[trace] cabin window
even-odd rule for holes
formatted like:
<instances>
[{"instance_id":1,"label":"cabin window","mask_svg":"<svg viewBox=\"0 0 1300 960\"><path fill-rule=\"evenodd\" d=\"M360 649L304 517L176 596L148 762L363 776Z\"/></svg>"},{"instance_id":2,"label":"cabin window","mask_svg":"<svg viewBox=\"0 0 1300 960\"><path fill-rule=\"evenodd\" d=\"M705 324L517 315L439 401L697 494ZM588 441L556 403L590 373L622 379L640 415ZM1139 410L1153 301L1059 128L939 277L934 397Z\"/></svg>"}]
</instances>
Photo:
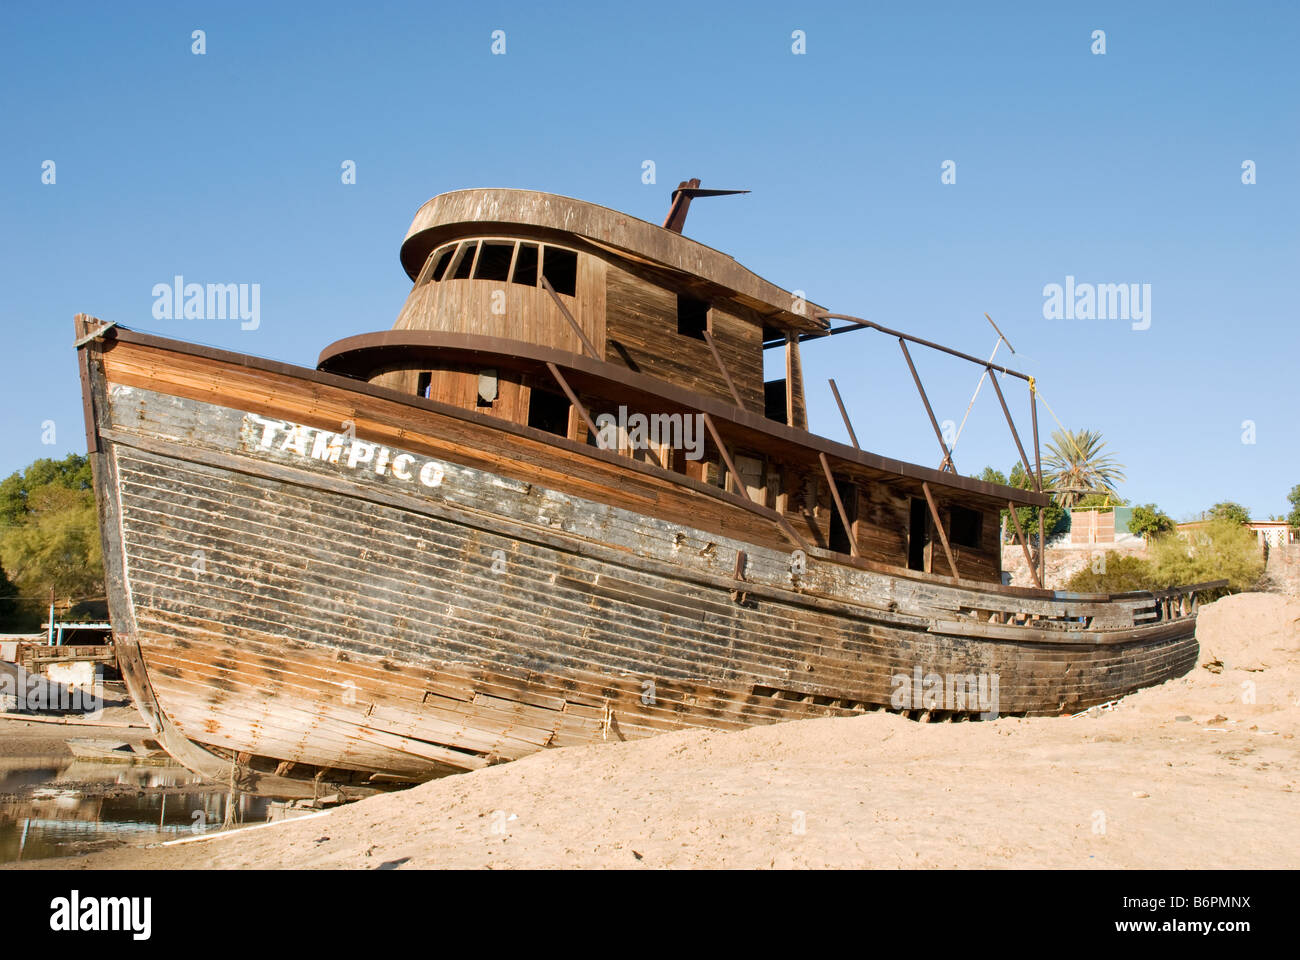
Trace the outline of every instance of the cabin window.
<instances>
[{"instance_id":1,"label":"cabin window","mask_svg":"<svg viewBox=\"0 0 1300 960\"><path fill-rule=\"evenodd\" d=\"M766 495L766 488L764 484L764 461L754 457L747 456L737 453L732 456L737 470L740 476L732 480L731 487L734 492L739 492L737 488L737 482L742 483L750 500L763 506L767 506Z\"/></svg>"},{"instance_id":2,"label":"cabin window","mask_svg":"<svg viewBox=\"0 0 1300 960\"><path fill-rule=\"evenodd\" d=\"M949 540L954 545L962 546L974 549L978 549L980 545L980 537L983 517L979 511L953 505L950 509L950 523Z\"/></svg>"},{"instance_id":3,"label":"cabin window","mask_svg":"<svg viewBox=\"0 0 1300 960\"><path fill-rule=\"evenodd\" d=\"M783 424L787 423L787 400L786 379L769 381L764 384L765 414L766 418Z\"/></svg>"},{"instance_id":4,"label":"cabin window","mask_svg":"<svg viewBox=\"0 0 1300 960\"><path fill-rule=\"evenodd\" d=\"M564 396L534 387L530 391L528 418L528 426L561 436L568 436L569 412L569 402Z\"/></svg>"},{"instance_id":5,"label":"cabin window","mask_svg":"<svg viewBox=\"0 0 1300 960\"><path fill-rule=\"evenodd\" d=\"M928 505L925 499L912 498L910 504L907 568L924 572L926 549L929 537L928 529Z\"/></svg>"},{"instance_id":6,"label":"cabin window","mask_svg":"<svg viewBox=\"0 0 1300 960\"><path fill-rule=\"evenodd\" d=\"M455 265L452 269L450 279L466 279L470 277L474 259L478 246L477 242L470 242L461 245Z\"/></svg>"},{"instance_id":7,"label":"cabin window","mask_svg":"<svg viewBox=\"0 0 1300 960\"><path fill-rule=\"evenodd\" d=\"M708 329L709 303L684 295L679 294L677 300L677 330L678 334L701 340L705 339L704 334Z\"/></svg>"},{"instance_id":8,"label":"cabin window","mask_svg":"<svg viewBox=\"0 0 1300 960\"><path fill-rule=\"evenodd\" d=\"M537 245L529 243L520 243L512 278L513 283L536 287L538 281L537 272L539 258Z\"/></svg>"},{"instance_id":9,"label":"cabin window","mask_svg":"<svg viewBox=\"0 0 1300 960\"><path fill-rule=\"evenodd\" d=\"M852 481L836 476L835 485L850 526L846 528L840 516L840 512L832 497L829 548L833 551L846 554L852 553L850 542L850 531L857 518L857 487Z\"/></svg>"},{"instance_id":10,"label":"cabin window","mask_svg":"<svg viewBox=\"0 0 1300 960\"><path fill-rule=\"evenodd\" d=\"M575 252L554 247L548 245L544 249L542 274L550 283L557 293L572 296L576 296L577 256Z\"/></svg>"},{"instance_id":11,"label":"cabin window","mask_svg":"<svg viewBox=\"0 0 1300 960\"><path fill-rule=\"evenodd\" d=\"M498 378L496 369L485 369L480 372L478 379L478 385L476 405L480 407L491 407L498 396Z\"/></svg>"},{"instance_id":12,"label":"cabin window","mask_svg":"<svg viewBox=\"0 0 1300 960\"><path fill-rule=\"evenodd\" d=\"M485 241L481 245L473 279L505 282L509 277L510 267L514 249L514 243Z\"/></svg>"},{"instance_id":13,"label":"cabin window","mask_svg":"<svg viewBox=\"0 0 1300 960\"><path fill-rule=\"evenodd\" d=\"M428 371L419 373L417 380L417 388L416 392L417 396L424 398L430 398L431 389L432 373Z\"/></svg>"},{"instance_id":14,"label":"cabin window","mask_svg":"<svg viewBox=\"0 0 1300 960\"><path fill-rule=\"evenodd\" d=\"M431 256L425 274L419 282L426 282L430 281L437 282L441 280L452 258L458 248L453 244L434 252Z\"/></svg>"}]
</instances>

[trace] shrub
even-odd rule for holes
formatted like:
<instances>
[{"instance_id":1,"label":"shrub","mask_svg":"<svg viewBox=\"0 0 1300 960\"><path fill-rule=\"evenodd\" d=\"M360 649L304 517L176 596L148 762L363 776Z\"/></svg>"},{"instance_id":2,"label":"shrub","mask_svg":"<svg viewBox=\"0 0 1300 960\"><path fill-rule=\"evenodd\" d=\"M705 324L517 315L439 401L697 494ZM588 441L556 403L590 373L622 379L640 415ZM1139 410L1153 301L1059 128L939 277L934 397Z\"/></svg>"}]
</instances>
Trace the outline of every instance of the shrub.
<instances>
[{"instance_id":1,"label":"shrub","mask_svg":"<svg viewBox=\"0 0 1300 960\"><path fill-rule=\"evenodd\" d=\"M1065 585L1067 591L1079 593L1121 593L1138 590L1155 589L1155 573L1150 563L1144 558L1130 554L1122 554L1115 551L1107 551L1103 557L1095 558L1091 564L1073 575Z\"/></svg>"},{"instance_id":2,"label":"shrub","mask_svg":"<svg viewBox=\"0 0 1300 960\"><path fill-rule=\"evenodd\" d=\"M1264 560L1255 535L1250 529L1231 519L1222 518L1212 520L1187 532L1167 534L1157 537L1151 544L1149 553L1156 582L1161 587L1191 584L1221 579L1229 580L1228 588L1205 592L1207 597L1248 590L1256 586L1264 570Z\"/></svg>"}]
</instances>

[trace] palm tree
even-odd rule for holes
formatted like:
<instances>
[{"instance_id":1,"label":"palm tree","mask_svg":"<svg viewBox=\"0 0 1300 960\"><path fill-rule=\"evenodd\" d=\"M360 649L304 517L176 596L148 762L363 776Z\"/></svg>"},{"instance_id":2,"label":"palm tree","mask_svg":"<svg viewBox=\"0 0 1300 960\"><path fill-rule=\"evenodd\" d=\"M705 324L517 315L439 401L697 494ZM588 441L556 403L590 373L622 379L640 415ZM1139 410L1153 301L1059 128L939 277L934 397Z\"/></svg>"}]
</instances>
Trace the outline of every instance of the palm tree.
<instances>
[{"instance_id":1,"label":"palm tree","mask_svg":"<svg viewBox=\"0 0 1300 960\"><path fill-rule=\"evenodd\" d=\"M1121 464L1117 463L1111 455L1103 452L1105 445L1099 432L1088 430L1074 431L1066 429L1053 431L1044 462L1047 473L1046 479L1060 505L1070 507L1088 494L1116 494L1115 484L1125 479Z\"/></svg>"}]
</instances>

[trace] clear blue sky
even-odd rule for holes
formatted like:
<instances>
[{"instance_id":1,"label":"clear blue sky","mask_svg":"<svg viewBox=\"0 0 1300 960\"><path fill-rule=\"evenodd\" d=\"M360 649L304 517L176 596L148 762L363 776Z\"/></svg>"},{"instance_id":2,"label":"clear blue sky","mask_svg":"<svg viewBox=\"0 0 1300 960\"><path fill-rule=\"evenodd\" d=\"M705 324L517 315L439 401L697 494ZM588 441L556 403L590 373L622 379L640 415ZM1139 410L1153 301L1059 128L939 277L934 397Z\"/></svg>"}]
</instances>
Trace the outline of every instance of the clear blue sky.
<instances>
[{"instance_id":1,"label":"clear blue sky","mask_svg":"<svg viewBox=\"0 0 1300 960\"><path fill-rule=\"evenodd\" d=\"M751 188L751 195L695 203L685 232L819 303L984 355L994 346L987 310L1021 354L1010 362L1039 377L1044 396L1067 426L1100 429L1129 475L1121 493L1185 517L1223 498L1244 502L1256 517L1287 511L1285 493L1300 480L1297 270L1300 241L1300 16L1294 3L816 4L554 6L541 4L21 4L0 9L2 291L0 474L84 447L71 321L77 310L180 338L308 365L330 340L391 325L410 285L396 256L413 211L432 194L472 186L511 186L573 195L659 223L676 181L698 175L707 186ZM938 448L894 341L858 332L804 348L814 431L845 437L825 380L836 376L866 448L934 465ZM152 287L178 274L190 281L261 284L261 329L241 332L238 321L154 321ZM1151 284L1151 328L1137 332L1124 320L1044 320L1042 287L1070 275L1080 282ZM986 385L954 456L963 474L1016 459L993 394ZM977 371L919 350L917 362L941 419L961 420ZM1027 403L1018 383L1010 400L1027 432ZM356 161L357 185L340 183L342 161ZM206 55L191 54L192 30L206 30ZM490 54L494 29L506 31L506 55ZM793 30L806 31L807 54L791 54ZM656 162L658 184L641 183L642 161ZM1093 30L1106 31L1106 55L1091 53ZM941 184L941 163L955 161L957 183ZM41 184L43 161L56 161L56 184ZM1257 184L1241 183L1244 160L1255 162ZM45 420L55 421L56 443L41 444ZM1242 443L1244 420L1255 422L1256 443Z\"/></svg>"}]
</instances>

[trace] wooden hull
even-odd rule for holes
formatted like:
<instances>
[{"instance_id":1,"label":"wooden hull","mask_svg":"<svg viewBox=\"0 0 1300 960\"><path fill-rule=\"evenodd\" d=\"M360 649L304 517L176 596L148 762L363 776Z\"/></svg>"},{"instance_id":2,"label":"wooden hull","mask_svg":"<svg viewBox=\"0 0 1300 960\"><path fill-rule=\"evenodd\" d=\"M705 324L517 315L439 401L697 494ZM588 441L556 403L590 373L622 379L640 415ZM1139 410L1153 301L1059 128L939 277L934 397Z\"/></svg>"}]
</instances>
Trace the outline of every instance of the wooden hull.
<instances>
[{"instance_id":1,"label":"wooden hull","mask_svg":"<svg viewBox=\"0 0 1300 960\"><path fill-rule=\"evenodd\" d=\"M1185 673L1196 662L1195 618L1149 597L1077 598L855 566L826 551L795 558L772 529L735 504L586 453L570 441L551 443L430 404L301 369L247 362L138 337L85 348L83 366L115 634L131 694L176 759L208 776L283 796L317 789L309 781L362 782L373 774L413 781L520 757L543 748L645 736L688 727L724 730L783 720L894 708L931 719L1000 714L1056 714L1102 703Z\"/></svg>"}]
</instances>

